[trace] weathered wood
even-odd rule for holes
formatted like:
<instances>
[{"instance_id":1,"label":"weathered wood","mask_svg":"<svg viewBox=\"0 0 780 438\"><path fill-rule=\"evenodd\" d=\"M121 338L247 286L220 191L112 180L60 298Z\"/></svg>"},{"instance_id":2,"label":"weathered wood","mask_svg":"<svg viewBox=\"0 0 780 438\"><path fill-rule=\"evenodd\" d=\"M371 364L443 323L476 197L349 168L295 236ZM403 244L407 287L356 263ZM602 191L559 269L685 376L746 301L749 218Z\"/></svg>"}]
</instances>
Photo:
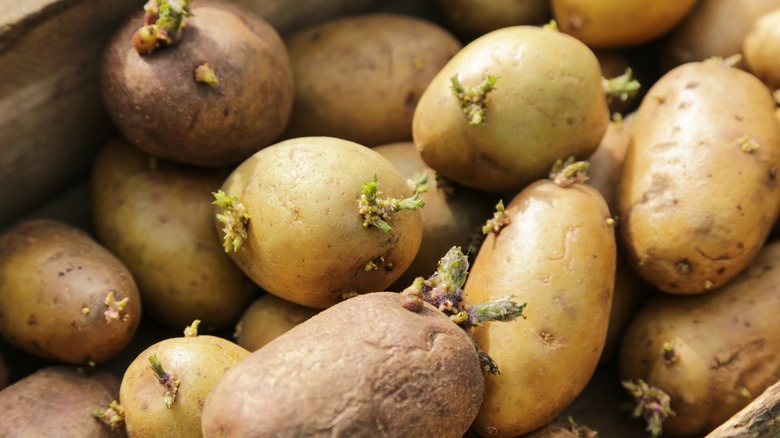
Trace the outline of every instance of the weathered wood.
<instances>
[{"instance_id":1,"label":"weathered wood","mask_svg":"<svg viewBox=\"0 0 780 438\"><path fill-rule=\"evenodd\" d=\"M708 434L706 438L775 438L780 437L780 381L771 386L744 408L715 430Z\"/></svg>"}]
</instances>

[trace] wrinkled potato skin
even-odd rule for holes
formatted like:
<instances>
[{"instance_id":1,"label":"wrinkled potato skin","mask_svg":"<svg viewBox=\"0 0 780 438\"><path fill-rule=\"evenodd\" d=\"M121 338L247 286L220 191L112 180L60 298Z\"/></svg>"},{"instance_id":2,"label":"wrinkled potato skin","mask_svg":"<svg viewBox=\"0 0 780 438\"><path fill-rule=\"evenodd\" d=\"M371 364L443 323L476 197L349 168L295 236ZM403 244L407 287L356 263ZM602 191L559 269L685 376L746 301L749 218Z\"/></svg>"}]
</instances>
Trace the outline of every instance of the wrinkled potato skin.
<instances>
[{"instance_id":1,"label":"wrinkled potato skin","mask_svg":"<svg viewBox=\"0 0 780 438\"><path fill-rule=\"evenodd\" d=\"M436 5L445 25L455 33L467 39L472 39L501 28L519 25L529 25L545 23L551 19L550 0L517 0L498 2L491 0L436 0Z\"/></svg>"},{"instance_id":2,"label":"wrinkled potato skin","mask_svg":"<svg viewBox=\"0 0 780 438\"><path fill-rule=\"evenodd\" d=\"M377 0L229 0L240 4L264 19L283 35L290 33L305 27L336 18L366 11L379 1Z\"/></svg>"},{"instance_id":3,"label":"wrinkled potato skin","mask_svg":"<svg viewBox=\"0 0 780 438\"><path fill-rule=\"evenodd\" d=\"M200 0L192 4L193 17L189 17L181 39L176 45L159 49L150 55L140 56L132 46L132 36L143 24L143 12L139 12L119 30L107 47L102 63L101 82L103 97L110 115L119 129L134 145L148 153L162 158L205 167L218 167L236 164L278 137L288 122L293 98L292 71L283 41L270 25L236 5L220 2ZM221 81L213 87L194 80L195 68L207 61Z\"/></svg>"},{"instance_id":4,"label":"wrinkled potato skin","mask_svg":"<svg viewBox=\"0 0 780 438\"><path fill-rule=\"evenodd\" d=\"M685 18L698 0L656 0L634 1L608 0L595 1L585 0L552 0L553 15L561 31L573 36L591 47L598 48L610 48L632 46L648 42L657 38L666 33Z\"/></svg>"},{"instance_id":5,"label":"wrinkled potato skin","mask_svg":"<svg viewBox=\"0 0 780 438\"><path fill-rule=\"evenodd\" d=\"M405 179L412 179L421 172L428 172L428 191L420 195L425 202L425 207L420 210L423 230L420 248L412 264L396 283L398 292L411 284L415 278L421 276L427 279L435 272L439 261L453 245L463 247L465 253L468 250L473 232L478 231L491 216L495 204L498 200L463 186L444 181L445 186L441 186L435 172L425 165L411 142L405 142L378 146L373 149L392 162Z\"/></svg>"},{"instance_id":6,"label":"wrinkled potato skin","mask_svg":"<svg viewBox=\"0 0 780 438\"><path fill-rule=\"evenodd\" d=\"M11 344L38 357L75 364L102 363L119 353L131 340L139 324L141 315L141 302L136 285L128 269L115 257L83 231L65 223L51 220L39 219L19 223L0 237L0 334ZM127 297L128 301L117 319L108 321L105 314L107 309L106 298L113 290L117 303Z\"/></svg>"},{"instance_id":7,"label":"wrinkled potato skin","mask_svg":"<svg viewBox=\"0 0 780 438\"><path fill-rule=\"evenodd\" d=\"M774 103L765 86L753 76L738 69L712 64L692 63L679 67L663 76L648 92L636 115L632 140L627 153L618 202L619 235L634 268L655 287L670 293L695 294L720 286L739 273L759 251L776 219L780 197L777 192L776 174L780 161L780 127L774 119ZM752 152L744 152L738 141L745 136L755 141L760 147Z\"/></svg>"},{"instance_id":8,"label":"wrinkled potato skin","mask_svg":"<svg viewBox=\"0 0 780 438\"><path fill-rule=\"evenodd\" d=\"M424 431L427 436L460 438L468 429L477 412L483 393L483 376L472 337L427 302L419 313L409 311L400 306L397 293L377 292L355 297L329 308L281 336L228 370L206 400L202 419L204 436L222 438L252 436L296 437L375 436L411 437Z\"/></svg>"},{"instance_id":9,"label":"wrinkled potato skin","mask_svg":"<svg viewBox=\"0 0 780 438\"><path fill-rule=\"evenodd\" d=\"M326 137L307 137L288 140L262 150L238 166L223 184L222 190L244 204L250 216L247 239L238 251L228 253L245 273L266 291L287 300L309 307L326 308L343 300L343 294L350 291L365 292L381 290L393 283L409 266L418 250L422 236L422 228L419 211L399 211L387 222L394 228L390 234L373 227L365 228L357 207L361 186L377 175L382 197L406 198L412 195L412 191L393 165L378 153L358 144L339 139ZM365 271L365 264L380 257L385 257L379 268ZM223 213L223 208L215 207L215 213Z\"/></svg>"},{"instance_id":10,"label":"wrinkled potato skin","mask_svg":"<svg viewBox=\"0 0 780 438\"><path fill-rule=\"evenodd\" d=\"M716 56L724 58L741 53L744 40L754 22L762 15L780 6L780 0L698 0L697 4L681 24L663 40L661 58L665 72L679 65L690 62L701 61Z\"/></svg>"},{"instance_id":11,"label":"wrinkled potato skin","mask_svg":"<svg viewBox=\"0 0 780 438\"><path fill-rule=\"evenodd\" d=\"M299 305L282 299L270 294L266 294L252 303L246 310L236 326L236 343L251 352L256 351L278 337L317 314L318 310Z\"/></svg>"},{"instance_id":12,"label":"wrinkled potato skin","mask_svg":"<svg viewBox=\"0 0 780 438\"><path fill-rule=\"evenodd\" d=\"M370 146L412 140L411 124L416 104L427 86L436 74L461 47L460 42L447 31L434 23L413 17L390 14L373 14L340 19L309 28L293 35L286 39L294 75L295 97L293 112L285 137L290 138L315 135L336 137Z\"/></svg>"},{"instance_id":13,"label":"wrinkled potato skin","mask_svg":"<svg viewBox=\"0 0 780 438\"><path fill-rule=\"evenodd\" d=\"M616 246L613 228L606 223L609 213L605 202L597 191L583 183L561 188L548 179L531 185L518 194L505 209L512 222L497 234L489 234L477 255L465 285L465 301L474 304L512 294L518 302L528 302L524 313L528 319L488 324L475 331L478 345L489 354L499 367L500 375L486 375L485 397L474 427L480 435L494 437L514 437L538 428L550 422L578 396L593 374L604 346L613 295L616 257Z\"/></svg>"},{"instance_id":14,"label":"wrinkled potato skin","mask_svg":"<svg viewBox=\"0 0 780 438\"><path fill-rule=\"evenodd\" d=\"M780 332L777 315L780 310L780 295L776 294L780 286L780 243L775 242L767 245L743 273L719 290L693 297L683 297L658 294L646 304L631 325L623 341L620 357L621 378L625 380L643 379L650 384L659 387L671 396L670 406L677 414L665 420L663 426L664 434L687 436L702 436L728 419L780 378ZM671 341L677 360L669 365L663 358L663 345Z\"/></svg>"},{"instance_id":15,"label":"wrinkled potato skin","mask_svg":"<svg viewBox=\"0 0 780 438\"><path fill-rule=\"evenodd\" d=\"M202 331L213 330L234 324L255 296L256 287L226 255L213 225L212 192L217 190L226 176L226 172L184 167L172 162L158 160L151 163L151 157L132 147L124 139L115 139L99 152L94 163L91 184L94 225L100 241L127 265L136 278L144 304L144 310L169 327L179 329L200 318Z\"/></svg>"},{"instance_id":16,"label":"wrinkled potato skin","mask_svg":"<svg viewBox=\"0 0 780 438\"><path fill-rule=\"evenodd\" d=\"M780 5L778 9L764 15L756 21L753 27L745 38L743 51L746 63L749 69L772 90L780 88Z\"/></svg>"},{"instance_id":17,"label":"wrinkled potato skin","mask_svg":"<svg viewBox=\"0 0 780 438\"><path fill-rule=\"evenodd\" d=\"M111 433L109 428L93 418L92 412L99 409L107 409L110 403L117 399L120 381L117 377L104 371L95 371L89 375L69 366L50 366L37 371L0 392L0 437L35 437L66 438L76 437L117 438L127 436L122 429Z\"/></svg>"},{"instance_id":18,"label":"wrinkled potato skin","mask_svg":"<svg viewBox=\"0 0 780 438\"><path fill-rule=\"evenodd\" d=\"M249 352L237 345L222 338L205 335L193 337L171 338L154 344L142 352L128 367L123 378L119 392L120 402L125 410L125 421L128 435L135 438L166 438L197 437L201 436L201 410L209 392L223 375L225 371L248 356ZM181 382L171 409L166 408L163 399L164 388L158 381L150 367L149 356L156 355L165 371L170 373Z\"/></svg>"},{"instance_id":19,"label":"wrinkled potato skin","mask_svg":"<svg viewBox=\"0 0 780 438\"><path fill-rule=\"evenodd\" d=\"M583 159L591 155L598 146L609 122L607 103L601 83L601 70L594 54L579 41L561 33L530 26L516 26L492 32L472 42L462 50L437 74L418 103L413 122L414 142L423 159L429 167L451 180L476 189L490 191L518 191L535 180L545 177L557 159L573 155ZM470 125L461 108L460 101L451 89L451 78L457 74L463 86L477 87L488 75L500 77L494 90L486 96L485 126Z\"/></svg>"}]
</instances>

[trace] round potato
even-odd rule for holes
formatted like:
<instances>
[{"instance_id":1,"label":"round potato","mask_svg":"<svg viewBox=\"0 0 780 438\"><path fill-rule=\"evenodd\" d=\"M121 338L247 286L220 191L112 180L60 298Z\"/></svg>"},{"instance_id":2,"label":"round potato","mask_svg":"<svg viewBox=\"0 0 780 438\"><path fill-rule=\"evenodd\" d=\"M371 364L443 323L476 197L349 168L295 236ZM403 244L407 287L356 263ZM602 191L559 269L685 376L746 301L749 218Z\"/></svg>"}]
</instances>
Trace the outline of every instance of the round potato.
<instances>
[{"instance_id":1,"label":"round potato","mask_svg":"<svg viewBox=\"0 0 780 438\"><path fill-rule=\"evenodd\" d=\"M498 30L482 36L465 47L439 72L425 91L415 111L413 126L414 143L426 164L444 177L473 188L491 191L517 191L536 180L545 177L558 158L572 156L585 159L596 150L608 124L609 117L600 67L593 52L576 39L554 30L527 26L516 26Z\"/></svg>"},{"instance_id":2,"label":"round potato","mask_svg":"<svg viewBox=\"0 0 780 438\"><path fill-rule=\"evenodd\" d=\"M139 324L141 315L141 302L136 285L130 272L119 260L80 229L58 221L39 219L19 223L0 236L0 334L11 344L38 357L70 363L87 365L104 362L119 353L131 340Z\"/></svg>"},{"instance_id":3,"label":"round potato","mask_svg":"<svg viewBox=\"0 0 780 438\"><path fill-rule=\"evenodd\" d=\"M534 430L552 421L578 396L590 379L597 365L604 346L613 296L616 256L616 246L613 227L608 224L609 212L603 197L592 187L579 183L564 188L549 180L542 180L532 184L519 193L506 208L508 223L496 233L489 234L477 255L465 286L465 302L473 304L511 294L528 305L525 310L526 320L500 323L490 322L475 330L476 341L499 366L500 374L485 376L485 397L474 425L476 432L485 437L514 437Z\"/></svg>"},{"instance_id":4,"label":"round potato","mask_svg":"<svg viewBox=\"0 0 780 438\"><path fill-rule=\"evenodd\" d=\"M703 436L735 414L768 387L780 379L780 328L776 317L780 309L780 296L777 292L780 287L780 242L768 243L744 272L719 290L696 296L673 296L661 293L651 299L633 321L624 339L620 353L621 378L633 381L640 379L666 392L671 398L669 406L676 413L663 422L663 433L682 436Z\"/></svg>"},{"instance_id":5,"label":"round potato","mask_svg":"<svg viewBox=\"0 0 780 438\"><path fill-rule=\"evenodd\" d=\"M138 148L158 157L200 166L217 167L236 164L261 148L271 143L285 128L290 116L293 96L292 71L283 41L268 23L237 5L214 1L200 0L192 3L192 16L188 17L180 39L172 46L159 48L152 53L142 55L133 47L135 34L144 24L144 13L140 12L123 25L107 46L102 62L101 73L102 92L109 114L122 133ZM210 68L216 78L207 75Z\"/></svg>"},{"instance_id":6,"label":"round potato","mask_svg":"<svg viewBox=\"0 0 780 438\"><path fill-rule=\"evenodd\" d=\"M686 64L671 71L654 84L640 106L634 122L632 139L626 157L618 199L619 235L634 268L655 287L670 293L700 293L719 287L738 274L759 251L777 217L780 200L777 184L777 172L780 165L780 128L774 118L774 102L766 87L752 75L734 68L709 62Z\"/></svg>"},{"instance_id":7,"label":"round potato","mask_svg":"<svg viewBox=\"0 0 780 438\"><path fill-rule=\"evenodd\" d=\"M266 294L256 300L247 308L236 326L235 336L237 344L251 352L259 349L278 337L317 314L318 310L299 305L282 299L270 294Z\"/></svg>"},{"instance_id":8,"label":"round potato","mask_svg":"<svg viewBox=\"0 0 780 438\"><path fill-rule=\"evenodd\" d=\"M694 6L697 0L636 0L632 1L610 0L593 1L585 0L552 0L553 15L562 31L575 37L589 46L596 48L607 48L631 46L648 42L662 36L684 19Z\"/></svg>"},{"instance_id":9,"label":"round potato","mask_svg":"<svg viewBox=\"0 0 780 438\"><path fill-rule=\"evenodd\" d=\"M744 40L743 52L748 68L772 90L780 88L780 5L777 9L762 16L758 19Z\"/></svg>"},{"instance_id":10,"label":"round potato","mask_svg":"<svg viewBox=\"0 0 780 438\"><path fill-rule=\"evenodd\" d=\"M238 166L222 185L222 199L215 208L221 235L226 238L226 247L231 257L246 274L266 291L282 298L308 307L325 308L343 300L346 295L385 289L409 267L417 252L422 238L422 228L419 211L410 211L421 206L404 179L387 159L369 148L344 140L327 137L302 137L278 143L259 152ZM391 207L388 198L406 200Z\"/></svg>"},{"instance_id":11,"label":"round potato","mask_svg":"<svg viewBox=\"0 0 780 438\"><path fill-rule=\"evenodd\" d=\"M293 113L285 136L289 138L316 135L337 137L369 146L412 139L411 124L415 108L421 95L434 76L461 47L457 39L444 29L433 23L414 17L389 14L372 14L339 19L309 28L290 36L286 41L294 74L295 98Z\"/></svg>"},{"instance_id":12,"label":"round potato","mask_svg":"<svg viewBox=\"0 0 780 438\"><path fill-rule=\"evenodd\" d=\"M424 432L427 436L460 438L467 431L477 412L483 391L483 378L475 345L471 336L430 304L425 303L419 313L402 308L397 293L377 292L355 297L327 309L274 340L227 371L205 401L202 419L204 437L233 437L262 436L286 437L379 436L408 437Z\"/></svg>"},{"instance_id":13,"label":"round potato","mask_svg":"<svg viewBox=\"0 0 780 438\"><path fill-rule=\"evenodd\" d=\"M550 20L551 13L549 0L519 0L499 2L488 0L436 0L436 6L446 26L455 33L468 40L476 38L490 32L501 28L519 25L528 25L541 24Z\"/></svg>"},{"instance_id":14,"label":"round potato","mask_svg":"<svg viewBox=\"0 0 780 438\"><path fill-rule=\"evenodd\" d=\"M91 185L94 226L101 242L126 264L137 280L144 306L144 311L169 327L176 328L184 327L195 319L201 319L204 330L211 331L233 325L255 296L257 288L226 255L213 225L211 192L224 181L227 172L190 168L168 161L156 160L132 147L125 139L117 138L107 144L98 154L93 164Z\"/></svg>"}]
</instances>

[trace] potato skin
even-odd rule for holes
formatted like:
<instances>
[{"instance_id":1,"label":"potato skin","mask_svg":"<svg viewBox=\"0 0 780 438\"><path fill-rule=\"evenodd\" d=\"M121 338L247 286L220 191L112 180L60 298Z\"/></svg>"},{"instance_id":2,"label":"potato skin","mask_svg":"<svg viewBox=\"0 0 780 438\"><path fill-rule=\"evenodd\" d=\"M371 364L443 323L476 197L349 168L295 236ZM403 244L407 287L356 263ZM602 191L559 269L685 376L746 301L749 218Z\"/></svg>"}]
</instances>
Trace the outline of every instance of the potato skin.
<instances>
[{"instance_id":1,"label":"potato skin","mask_svg":"<svg viewBox=\"0 0 780 438\"><path fill-rule=\"evenodd\" d=\"M473 338L427 302L419 313L408 311L399 305L397 293L377 292L358 296L325 310L276 339L228 370L206 400L202 420L204 437L272 436L276 437L387 436L414 436L423 431L429 436L460 438L468 429L482 400L483 379Z\"/></svg>"},{"instance_id":2,"label":"potato skin","mask_svg":"<svg viewBox=\"0 0 780 438\"><path fill-rule=\"evenodd\" d=\"M505 208L512 222L497 234L490 234L481 247L465 285L465 302L475 304L514 293L516 301L528 303L524 313L528 319L510 322L488 323L474 332L479 346L488 353L498 365L501 374L485 376L485 398L473 429L485 437L514 437L538 428L550 422L578 396L593 374L604 346L613 295L616 257L616 246L613 228L606 223L609 214L605 201L595 189L581 183L563 189L549 180L541 180L521 191Z\"/></svg>"},{"instance_id":3,"label":"potato skin","mask_svg":"<svg viewBox=\"0 0 780 438\"><path fill-rule=\"evenodd\" d=\"M546 177L555 160L573 155L584 160L596 150L609 122L607 103L601 83L601 70L594 54L584 44L565 34L530 26L515 26L494 31L475 40L465 47L437 74L420 99L413 120L414 143L427 165L447 178L473 188L489 191L518 191L535 180ZM456 75L464 86L476 87L489 75L500 77L494 90L487 94L484 126L470 125L451 86L451 78Z\"/></svg>"},{"instance_id":4,"label":"potato skin","mask_svg":"<svg viewBox=\"0 0 780 438\"><path fill-rule=\"evenodd\" d=\"M620 353L621 379L630 380L642 379L651 384L659 387L671 396L670 406L677 414L664 420L663 431L673 435L702 436L728 419L780 378L780 332L777 315L780 310L780 296L777 292L780 287L780 243L774 242L766 245L746 270L731 282L719 289L703 295L684 297L658 294L649 301L633 321L624 339ZM671 363L664 360L662 345L671 341L676 359Z\"/></svg>"},{"instance_id":5,"label":"potato skin","mask_svg":"<svg viewBox=\"0 0 780 438\"><path fill-rule=\"evenodd\" d=\"M445 25L455 33L468 40L476 38L497 29L518 25L532 25L548 22L551 16L550 0L519 0L503 2L497 2L490 0L436 0L435 3Z\"/></svg>"},{"instance_id":6,"label":"potato skin","mask_svg":"<svg viewBox=\"0 0 780 438\"><path fill-rule=\"evenodd\" d=\"M327 137L303 137L278 143L259 152L238 166L223 184L222 190L244 204L250 216L247 239L239 251L228 253L244 272L267 292L308 307L325 308L343 300L343 294L350 291L367 292L384 289L391 284L408 268L420 245L422 230L419 211L399 211L388 221L394 231L386 233L373 226L365 228L358 210L358 202L361 186L377 175L382 196L404 198L412 195L411 189L390 162L369 148L344 140ZM376 269L366 269L367 262L385 257ZM223 213L223 209L215 206L215 213Z\"/></svg>"},{"instance_id":7,"label":"potato skin","mask_svg":"<svg viewBox=\"0 0 780 438\"><path fill-rule=\"evenodd\" d=\"M758 19L744 40L743 51L746 63L749 69L772 90L780 88L780 5L777 9L762 16Z\"/></svg>"},{"instance_id":8,"label":"potato skin","mask_svg":"<svg viewBox=\"0 0 780 438\"><path fill-rule=\"evenodd\" d=\"M766 87L753 76L740 70L710 63L690 63L670 71L649 90L636 115L633 135L627 154L618 198L619 236L634 268L655 287L670 293L695 294L719 287L740 272L759 251L776 219L780 200L777 190L777 170L780 163L780 128L773 116L774 102ZM751 152L745 152L742 147L745 141L754 141L759 147Z\"/></svg>"},{"instance_id":9,"label":"potato skin","mask_svg":"<svg viewBox=\"0 0 780 438\"><path fill-rule=\"evenodd\" d=\"M151 157L139 151L122 138L115 138L99 152L93 164L91 186L94 226L100 241L127 265L137 280L145 311L166 326L179 329L200 318L202 331L227 327L235 323L256 294L257 288L240 270L225 253L213 224L212 195L224 181L228 172L186 167L173 162L158 160L151 163Z\"/></svg>"},{"instance_id":10,"label":"potato skin","mask_svg":"<svg viewBox=\"0 0 780 438\"><path fill-rule=\"evenodd\" d=\"M237 344L251 352L259 349L299 324L317 314L318 310L299 305L282 299L270 294L266 294L253 302L245 311L236 326L235 336Z\"/></svg>"},{"instance_id":11,"label":"potato skin","mask_svg":"<svg viewBox=\"0 0 780 438\"><path fill-rule=\"evenodd\" d=\"M111 433L109 428L93 418L92 412L99 409L106 409L110 403L118 398L119 378L104 371L96 371L88 375L75 367L67 366L50 366L37 371L0 392L0 437L36 437L67 438L77 437L114 438L127 436L122 429Z\"/></svg>"},{"instance_id":12,"label":"potato skin","mask_svg":"<svg viewBox=\"0 0 780 438\"><path fill-rule=\"evenodd\" d=\"M648 42L663 35L684 19L698 0L651 0L639 1L603 0L599 1L579 0L552 0L553 17L557 20L560 30L575 37L591 47L598 48L609 48L631 46Z\"/></svg>"},{"instance_id":13,"label":"potato skin","mask_svg":"<svg viewBox=\"0 0 780 438\"><path fill-rule=\"evenodd\" d=\"M101 66L101 89L109 113L120 131L138 148L158 157L205 167L218 167L236 164L272 141L281 134L289 119L293 96L292 73L285 47L280 37L269 24L235 4L204 0L192 3L193 16L188 18L181 40L173 46L159 49L150 55L140 56L132 45L132 36L143 23L143 13L135 14L118 32L107 46ZM207 61L221 82L213 87L194 80L194 70Z\"/></svg>"},{"instance_id":14,"label":"potato skin","mask_svg":"<svg viewBox=\"0 0 780 438\"><path fill-rule=\"evenodd\" d=\"M38 357L76 364L102 363L119 353L131 340L138 326L141 315L141 301L132 275L120 261L81 230L59 221L39 219L19 223L0 237L0 334L13 345ZM127 298L127 303L114 319L109 320L105 313L108 309L107 300L112 291L117 302Z\"/></svg>"},{"instance_id":15,"label":"potato skin","mask_svg":"<svg viewBox=\"0 0 780 438\"><path fill-rule=\"evenodd\" d=\"M329 20L335 19L341 16L364 12L376 4L379 0L228 0L238 3L266 20L283 35Z\"/></svg>"},{"instance_id":16,"label":"potato skin","mask_svg":"<svg viewBox=\"0 0 780 438\"><path fill-rule=\"evenodd\" d=\"M412 139L411 125L415 107L424 90L436 74L461 47L460 42L445 29L431 22L414 17L390 14L369 14L339 19L308 28L290 36L286 40L294 75L295 97L293 112L285 136L289 138L317 135L341 138L369 146Z\"/></svg>"}]
</instances>

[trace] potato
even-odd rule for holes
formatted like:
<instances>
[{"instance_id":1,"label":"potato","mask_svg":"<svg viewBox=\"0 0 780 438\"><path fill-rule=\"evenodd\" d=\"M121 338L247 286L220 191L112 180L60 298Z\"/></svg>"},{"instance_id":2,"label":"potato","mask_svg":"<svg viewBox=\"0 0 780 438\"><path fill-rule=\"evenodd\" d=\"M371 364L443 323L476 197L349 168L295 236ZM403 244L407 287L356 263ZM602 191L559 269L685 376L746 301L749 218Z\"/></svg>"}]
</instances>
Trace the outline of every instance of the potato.
<instances>
[{"instance_id":1,"label":"potato","mask_svg":"<svg viewBox=\"0 0 780 438\"><path fill-rule=\"evenodd\" d=\"M634 119L634 113L624 118L610 123L598 148L589 159L590 167L588 173L588 184L595 188L604 198L611 212L615 213L618 194L618 189L622 176L625 159L632 135Z\"/></svg>"},{"instance_id":2,"label":"potato","mask_svg":"<svg viewBox=\"0 0 780 438\"><path fill-rule=\"evenodd\" d=\"M216 224L226 238L230 256L246 274L266 291L282 298L308 307L325 308L343 300L344 296L354 293L381 290L393 283L410 265L420 245L422 230L419 211L399 211L385 219L391 229L382 230L360 214L361 187L376 179L377 199L393 198L398 199L413 195L412 191L393 165L378 153L356 143L329 137L305 137L284 141L260 151L237 167L222 185L222 190L227 197L235 197L234 204L241 204L231 210L217 205L215 212L228 222Z\"/></svg>"},{"instance_id":3,"label":"potato","mask_svg":"<svg viewBox=\"0 0 780 438\"><path fill-rule=\"evenodd\" d=\"M125 412L125 422L128 435L132 437L176 438L201 436L201 410L209 392L228 369L248 356L249 352L237 345L222 338L205 335L197 336L197 323L194 324L195 333L187 332L185 337L167 339L153 344L137 356L126 370L119 391L120 400Z\"/></svg>"},{"instance_id":4,"label":"potato","mask_svg":"<svg viewBox=\"0 0 780 438\"><path fill-rule=\"evenodd\" d=\"M318 310L299 305L282 299L270 294L266 294L256 300L247 308L236 326L235 336L237 344L249 351L256 351L276 338L318 313Z\"/></svg>"},{"instance_id":5,"label":"potato","mask_svg":"<svg viewBox=\"0 0 780 438\"><path fill-rule=\"evenodd\" d=\"M599 433L585 426L574 423L570 416L569 418L570 423L566 424L559 422L553 422L529 434L524 436L524 438L597 438Z\"/></svg>"},{"instance_id":6,"label":"potato","mask_svg":"<svg viewBox=\"0 0 780 438\"><path fill-rule=\"evenodd\" d=\"M694 8L683 21L661 43L661 60L665 72L685 63L705 60L712 57L720 57L724 58L741 53L744 39L757 18L775 8L780 8L780 0L698 0Z\"/></svg>"},{"instance_id":7,"label":"potato","mask_svg":"<svg viewBox=\"0 0 780 438\"><path fill-rule=\"evenodd\" d=\"M609 212L603 197L593 188L580 183L564 188L549 180L542 180L532 184L519 193L505 208L509 223L497 233L491 233L481 247L465 285L465 302L473 304L511 293L520 301L527 301L526 320L504 323L488 323L475 331L477 342L500 367L500 374L485 377L485 397L473 428L482 436L512 437L532 431L550 422L574 400L589 381L597 365L604 346L613 295L616 255L614 231L607 221Z\"/></svg>"},{"instance_id":8,"label":"potato","mask_svg":"<svg viewBox=\"0 0 780 438\"><path fill-rule=\"evenodd\" d=\"M141 315L141 304L136 285L129 271L120 261L81 230L62 222L41 219L20 222L0 236L0 334L12 345L31 354L51 360L77 364L92 364L104 362L119 353L131 340L138 326Z\"/></svg>"},{"instance_id":9,"label":"potato","mask_svg":"<svg viewBox=\"0 0 780 438\"><path fill-rule=\"evenodd\" d=\"M339 17L366 11L375 4L378 0L228 0L240 4L264 19L283 35L290 33L305 27Z\"/></svg>"},{"instance_id":10,"label":"potato","mask_svg":"<svg viewBox=\"0 0 780 438\"><path fill-rule=\"evenodd\" d=\"M444 177L473 188L491 191L518 191L533 181L545 177L558 158L574 155L581 159L586 158L594 152L604 134L609 120L600 67L594 54L583 44L570 36L551 30L527 26L516 26L498 30L482 36L465 47L437 74L420 99L413 121L414 143L426 164ZM472 105L463 106L452 78L463 87L463 95L474 93L481 95L468 98Z\"/></svg>"},{"instance_id":11,"label":"potato","mask_svg":"<svg viewBox=\"0 0 780 438\"><path fill-rule=\"evenodd\" d=\"M327 309L274 340L227 371L205 401L202 419L204 437L272 436L276 437L385 436L403 437L419 435L460 438L468 430L482 399L483 379L473 338L427 302L419 313L408 311L399 304L398 293L378 292L357 296Z\"/></svg>"},{"instance_id":12,"label":"potato","mask_svg":"<svg viewBox=\"0 0 780 438\"><path fill-rule=\"evenodd\" d=\"M115 376L104 371L85 372L83 369L70 366L50 366L37 371L0 392L0 437L48 437L52 438L93 437L122 437L126 435L121 428L114 431L93 417L93 412L105 408L118 397L119 379Z\"/></svg>"},{"instance_id":13,"label":"potato","mask_svg":"<svg viewBox=\"0 0 780 438\"><path fill-rule=\"evenodd\" d=\"M780 296L776 293L780 285L780 242L768 243L746 270L731 282L718 290L695 296L674 296L658 294L649 301L632 323L624 339L620 353L621 377L626 380L642 379L666 392L671 398L670 407L677 414L663 421L663 431L672 435L702 436L725 421L780 378L780 334L775 317L780 311Z\"/></svg>"},{"instance_id":14,"label":"potato","mask_svg":"<svg viewBox=\"0 0 780 438\"><path fill-rule=\"evenodd\" d=\"M697 0L654 0L634 1L606 0L597 2L585 0L552 0L553 15L562 31L575 37L591 47L598 48L608 48L632 46L648 42L657 38L666 33L685 18L695 5Z\"/></svg>"},{"instance_id":15,"label":"potato","mask_svg":"<svg viewBox=\"0 0 780 438\"><path fill-rule=\"evenodd\" d=\"M461 47L457 39L444 29L433 23L414 17L390 14L372 14L340 19L314 26L290 36L286 40L294 75L295 93L294 109L285 136L289 138L316 135L337 137L369 146L412 139L411 125L413 113L419 98L434 76Z\"/></svg>"},{"instance_id":16,"label":"potato","mask_svg":"<svg viewBox=\"0 0 780 438\"><path fill-rule=\"evenodd\" d=\"M169 161L155 160L134 148L125 139L115 138L99 152L93 164L91 186L94 225L100 241L127 265L137 280L146 313L173 329L183 327L195 319L202 319L204 329L213 330L234 324L255 296L257 288L225 254L213 224L211 192L225 180L227 172L190 168Z\"/></svg>"},{"instance_id":17,"label":"potato","mask_svg":"<svg viewBox=\"0 0 780 438\"><path fill-rule=\"evenodd\" d=\"M670 293L695 294L719 287L739 273L760 249L777 217L780 196L777 192L777 170L780 165L780 129L773 115L774 103L765 86L753 76L737 69L713 63L690 63L670 71L649 90L636 115L632 140L627 153L618 199L619 235L634 268L655 287Z\"/></svg>"},{"instance_id":18,"label":"potato","mask_svg":"<svg viewBox=\"0 0 780 438\"><path fill-rule=\"evenodd\" d=\"M123 25L106 48L101 69L101 89L108 111L118 128L134 145L148 153L163 158L201 166L216 167L236 164L272 141L281 134L289 119L293 96L292 73L284 43L274 29L263 20L239 6L221 2L199 0L192 4L192 16L188 18L180 40L173 46L160 48L148 55L141 55L133 47L134 34L144 24L144 14L139 12ZM206 75L198 80L196 70L207 64L216 76L218 83L210 83Z\"/></svg>"},{"instance_id":19,"label":"potato","mask_svg":"<svg viewBox=\"0 0 780 438\"><path fill-rule=\"evenodd\" d=\"M780 5L774 11L767 13L759 18L744 39L743 51L747 67L772 90L780 88Z\"/></svg>"},{"instance_id":20,"label":"potato","mask_svg":"<svg viewBox=\"0 0 780 438\"><path fill-rule=\"evenodd\" d=\"M549 21L551 14L549 0L519 0L504 2L497 2L490 0L436 0L435 4L446 27L467 40L473 39L498 29L517 25L526 25L541 24Z\"/></svg>"},{"instance_id":21,"label":"potato","mask_svg":"<svg viewBox=\"0 0 780 438\"><path fill-rule=\"evenodd\" d=\"M479 231L498 200L469 188L455 184L440 177L422 161L412 142L404 142L379 146L372 149L389 160L409 182L427 171L427 191L419 196L425 201L425 206L420 212L422 223L422 239L420 248L411 265L398 280L393 290L401 290L411 284L417 276L426 278L436 271L437 264L442 255L453 246L468 248L472 242L474 232Z\"/></svg>"}]
</instances>

